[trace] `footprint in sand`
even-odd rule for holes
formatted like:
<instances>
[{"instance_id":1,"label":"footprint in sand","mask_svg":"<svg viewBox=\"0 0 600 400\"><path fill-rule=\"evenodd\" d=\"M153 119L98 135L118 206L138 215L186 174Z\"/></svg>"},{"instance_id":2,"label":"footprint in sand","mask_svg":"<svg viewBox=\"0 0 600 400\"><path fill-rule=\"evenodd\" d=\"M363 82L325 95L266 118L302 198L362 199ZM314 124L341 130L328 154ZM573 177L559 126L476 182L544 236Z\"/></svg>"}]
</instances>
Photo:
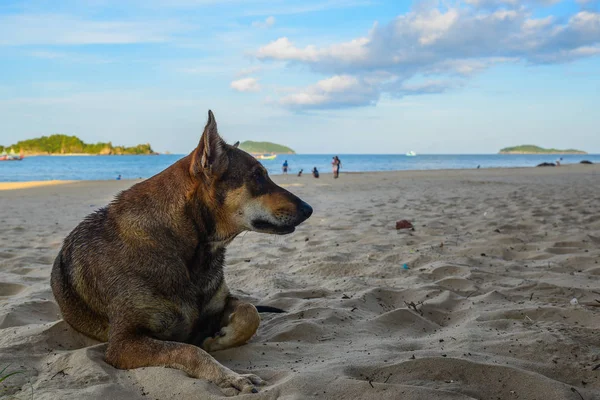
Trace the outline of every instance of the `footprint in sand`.
<instances>
[{"instance_id":1,"label":"footprint in sand","mask_svg":"<svg viewBox=\"0 0 600 400\"><path fill-rule=\"evenodd\" d=\"M27 275L31 272L38 272L39 270L35 268L22 267L20 266L11 271L11 273L13 273L17 275L21 275L23 276Z\"/></svg>"},{"instance_id":2,"label":"footprint in sand","mask_svg":"<svg viewBox=\"0 0 600 400\"><path fill-rule=\"evenodd\" d=\"M46 323L55 321L59 312L58 306L54 302L48 301L30 301L14 305L8 313L0 317L0 329L12 327Z\"/></svg>"},{"instance_id":3,"label":"footprint in sand","mask_svg":"<svg viewBox=\"0 0 600 400\"><path fill-rule=\"evenodd\" d=\"M477 289L475 285L470 281L466 279L460 278L450 277L434 282L439 286L445 289L450 290L454 292L472 292Z\"/></svg>"},{"instance_id":4,"label":"footprint in sand","mask_svg":"<svg viewBox=\"0 0 600 400\"><path fill-rule=\"evenodd\" d=\"M556 242L553 246L558 248L561 247L565 247L574 248L581 247L582 243L581 242L569 241L563 241L559 242Z\"/></svg>"},{"instance_id":5,"label":"footprint in sand","mask_svg":"<svg viewBox=\"0 0 600 400\"><path fill-rule=\"evenodd\" d=\"M280 252L287 253L293 252L297 249L293 248L284 247L280 247L278 249Z\"/></svg>"},{"instance_id":6,"label":"footprint in sand","mask_svg":"<svg viewBox=\"0 0 600 400\"><path fill-rule=\"evenodd\" d=\"M311 240L307 242L306 241L306 245L311 247L318 246L322 244L323 244L323 242L319 240Z\"/></svg>"},{"instance_id":7,"label":"footprint in sand","mask_svg":"<svg viewBox=\"0 0 600 400\"><path fill-rule=\"evenodd\" d=\"M279 321L271 326L267 323L264 327L260 339L264 341L273 342L292 342L301 341L307 343L319 343L319 339L324 335L325 330L322 325L312 321L298 320L294 320L290 321Z\"/></svg>"},{"instance_id":8,"label":"footprint in sand","mask_svg":"<svg viewBox=\"0 0 600 400\"><path fill-rule=\"evenodd\" d=\"M16 256L16 254L7 252L0 252L0 259L8 259L12 258Z\"/></svg>"},{"instance_id":9,"label":"footprint in sand","mask_svg":"<svg viewBox=\"0 0 600 400\"><path fill-rule=\"evenodd\" d=\"M421 335L425 333L430 333L435 331L440 328L438 324L428 319L427 316L422 316L406 308L392 310L384 313L363 323L364 328L369 329L371 334L376 334L380 336L397 335L401 333L406 336Z\"/></svg>"},{"instance_id":10,"label":"footprint in sand","mask_svg":"<svg viewBox=\"0 0 600 400\"><path fill-rule=\"evenodd\" d=\"M580 252L581 250L580 248L570 247L551 247L553 248L549 248L545 249L546 252L552 254L560 255L565 254L575 254Z\"/></svg>"},{"instance_id":11,"label":"footprint in sand","mask_svg":"<svg viewBox=\"0 0 600 400\"><path fill-rule=\"evenodd\" d=\"M444 265L446 266L441 266L436 268L431 271L430 276L433 280L437 281L446 278L450 277L465 276L469 274L469 268L462 266Z\"/></svg>"},{"instance_id":12,"label":"footprint in sand","mask_svg":"<svg viewBox=\"0 0 600 400\"><path fill-rule=\"evenodd\" d=\"M14 296L26 289L26 286L20 284L12 283L0 282L0 297L7 297Z\"/></svg>"}]
</instances>

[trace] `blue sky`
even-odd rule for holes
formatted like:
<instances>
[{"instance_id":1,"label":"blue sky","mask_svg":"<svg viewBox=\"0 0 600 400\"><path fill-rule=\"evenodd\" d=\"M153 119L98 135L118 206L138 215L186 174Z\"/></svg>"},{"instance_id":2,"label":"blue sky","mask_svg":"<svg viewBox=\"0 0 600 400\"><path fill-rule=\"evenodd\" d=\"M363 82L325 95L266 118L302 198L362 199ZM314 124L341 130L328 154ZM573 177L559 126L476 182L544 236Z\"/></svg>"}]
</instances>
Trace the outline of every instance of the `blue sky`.
<instances>
[{"instance_id":1,"label":"blue sky","mask_svg":"<svg viewBox=\"0 0 600 400\"><path fill-rule=\"evenodd\" d=\"M3 0L0 4L0 144L7 145L23 139L60 132L77 135L88 142L105 141L128 145L149 141L156 150L187 153L195 146L204 125L209 107L215 113L221 134L228 140L266 140L285 144L303 153L403 153L411 149L419 153L494 153L504 146L529 143L545 146L577 148L600 154L600 3L595 0L453 0L437 1L315 0L294 1L272 0L101 0L25 1Z\"/></svg>"}]
</instances>

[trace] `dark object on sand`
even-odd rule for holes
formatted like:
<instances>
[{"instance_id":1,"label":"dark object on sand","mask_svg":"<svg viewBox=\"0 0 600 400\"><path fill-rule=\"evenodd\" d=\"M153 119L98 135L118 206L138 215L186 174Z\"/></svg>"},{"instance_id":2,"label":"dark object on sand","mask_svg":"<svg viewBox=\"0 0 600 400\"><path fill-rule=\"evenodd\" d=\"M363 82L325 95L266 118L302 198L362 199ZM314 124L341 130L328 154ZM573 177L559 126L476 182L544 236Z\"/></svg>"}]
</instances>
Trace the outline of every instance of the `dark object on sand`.
<instances>
[{"instance_id":1,"label":"dark object on sand","mask_svg":"<svg viewBox=\"0 0 600 400\"><path fill-rule=\"evenodd\" d=\"M397 230L404 229L413 229L413 227L412 223L407 220L400 220L396 222L396 228Z\"/></svg>"},{"instance_id":2,"label":"dark object on sand","mask_svg":"<svg viewBox=\"0 0 600 400\"><path fill-rule=\"evenodd\" d=\"M304 169L300 169L297 175L298 177L302 176L303 170Z\"/></svg>"},{"instance_id":3,"label":"dark object on sand","mask_svg":"<svg viewBox=\"0 0 600 400\"><path fill-rule=\"evenodd\" d=\"M594 163L588 160L584 160L579 163L584 164L592 164Z\"/></svg>"},{"instance_id":4,"label":"dark object on sand","mask_svg":"<svg viewBox=\"0 0 600 400\"><path fill-rule=\"evenodd\" d=\"M545 163L538 164L537 167L554 167L557 165L554 163L543 162Z\"/></svg>"}]
</instances>

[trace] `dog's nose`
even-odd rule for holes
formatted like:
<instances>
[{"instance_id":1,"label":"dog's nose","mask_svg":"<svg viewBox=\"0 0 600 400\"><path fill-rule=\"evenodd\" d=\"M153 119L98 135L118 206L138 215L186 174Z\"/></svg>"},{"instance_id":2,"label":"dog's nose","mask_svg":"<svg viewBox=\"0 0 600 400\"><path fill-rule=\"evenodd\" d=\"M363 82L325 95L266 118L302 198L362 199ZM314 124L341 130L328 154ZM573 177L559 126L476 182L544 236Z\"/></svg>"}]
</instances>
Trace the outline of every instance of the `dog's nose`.
<instances>
[{"instance_id":1,"label":"dog's nose","mask_svg":"<svg viewBox=\"0 0 600 400\"><path fill-rule=\"evenodd\" d=\"M306 202L302 201L299 208L301 214L304 220L308 219L311 215L312 215L313 211L312 207L308 204Z\"/></svg>"}]
</instances>

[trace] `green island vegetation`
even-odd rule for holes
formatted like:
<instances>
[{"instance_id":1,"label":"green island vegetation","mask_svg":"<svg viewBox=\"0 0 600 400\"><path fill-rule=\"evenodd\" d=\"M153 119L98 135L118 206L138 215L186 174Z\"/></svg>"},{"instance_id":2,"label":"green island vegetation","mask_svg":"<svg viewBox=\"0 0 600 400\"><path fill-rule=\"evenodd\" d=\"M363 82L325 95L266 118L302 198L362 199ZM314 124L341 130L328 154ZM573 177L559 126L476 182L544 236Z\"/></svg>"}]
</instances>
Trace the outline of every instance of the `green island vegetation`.
<instances>
[{"instance_id":1,"label":"green island vegetation","mask_svg":"<svg viewBox=\"0 0 600 400\"><path fill-rule=\"evenodd\" d=\"M268 142L245 141L240 144L239 148L251 154L265 154L269 153L278 154L295 154L295 151L288 147L282 145Z\"/></svg>"},{"instance_id":2,"label":"green island vegetation","mask_svg":"<svg viewBox=\"0 0 600 400\"><path fill-rule=\"evenodd\" d=\"M87 144L77 137L60 134L52 134L54 135L20 141L10 146L0 146L0 152L13 150L17 153L23 152L24 155L68 155L72 154L101 155L135 155L156 154L148 143L131 147L119 146L113 146L111 142L105 143Z\"/></svg>"},{"instance_id":3,"label":"green island vegetation","mask_svg":"<svg viewBox=\"0 0 600 400\"><path fill-rule=\"evenodd\" d=\"M564 150L551 148L547 149L538 146L532 145L522 145L518 146L504 148L499 151L499 154L587 154L587 152L580 150L572 149L568 149Z\"/></svg>"}]
</instances>

